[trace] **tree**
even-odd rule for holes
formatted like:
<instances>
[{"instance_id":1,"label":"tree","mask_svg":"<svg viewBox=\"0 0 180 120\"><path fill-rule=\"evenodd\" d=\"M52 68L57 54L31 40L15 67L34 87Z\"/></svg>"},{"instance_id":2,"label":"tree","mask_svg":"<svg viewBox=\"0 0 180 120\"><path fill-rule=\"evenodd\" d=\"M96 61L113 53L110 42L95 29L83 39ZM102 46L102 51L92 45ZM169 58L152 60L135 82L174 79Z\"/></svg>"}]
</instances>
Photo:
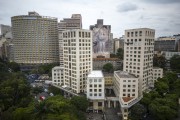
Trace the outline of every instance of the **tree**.
<instances>
[{"instance_id":1,"label":"tree","mask_svg":"<svg viewBox=\"0 0 180 120\"><path fill-rule=\"evenodd\" d=\"M153 60L153 66L160 67L161 68L165 68L166 64L166 60L164 56L161 55L161 56L154 55Z\"/></svg>"},{"instance_id":2,"label":"tree","mask_svg":"<svg viewBox=\"0 0 180 120\"><path fill-rule=\"evenodd\" d=\"M30 87L27 83L27 81L26 81L24 76L20 73L13 73L10 78L11 79L5 80L0 84L0 98L1 96L0 104L5 107L3 107L3 111L6 110L12 106L21 105L19 104L23 101L21 100L27 99L28 102L29 100L28 96L30 95Z\"/></svg>"},{"instance_id":3,"label":"tree","mask_svg":"<svg viewBox=\"0 0 180 120\"><path fill-rule=\"evenodd\" d=\"M12 72L16 72L20 71L20 67L18 63L14 62L9 62L8 65L8 67L12 69L14 71Z\"/></svg>"},{"instance_id":4,"label":"tree","mask_svg":"<svg viewBox=\"0 0 180 120\"><path fill-rule=\"evenodd\" d=\"M167 93L169 89L169 88L168 84L162 81L157 81L155 84L156 91L161 95L163 95Z\"/></svg>"},{"instance_id":5,"label":"tree","mask_svg":"<svg viewBox=\"0 0 180 120\"><path fill-rule=\"evenodd\" d=\"M103 70L107 72L113 72L113 65L111 63L107 63L103 66Z\"/></svg>"},{"instance_id":6,"label":"tree","mask_svg":"<svg viewBox=\"0 0 180 120\"><path fill-rule=\"evenodd\" d=\"M180 71L180 61L179 63L180 59L180 55L174 55L170 60L170 65L172 69Z\"/></svg>"},{"instance_id":7,"label":"tree","mask_svg":"<svg viewBox=\"0 0 180 120\"><path fill-rule=\"evenodd\" d=\"M49 76L53 75L51 73L53 67L57 66L59 64L55 63L52 63L50 64L38 66L37 70L38 68L38 73L41 74L48 74ZM34 73L34 70L33 71Z\"/></svg>"},{"instance_id":8,"label":"tree","mask_svg":"<svg viewBox=\"0 0 180 120\"><path fill-rule=\"evenodd\" d=\"M138 103L136 104L130 108L131 113L130 118L132 120L139 120L143 118L146 113L146 111L145 107L141 104Z\"/></svg>"},{"instance_id":9,"label":"tree","mask_svg":"<svg viewBox=\"0 0 180 120\"><path fill-rule=\"evenodd\" d=\"M116 54L119 59L123 59L124 55L124 50L122 48L118 48L117 53Z\"/></svg>"},{"instance_id":10,"label":"tree","mask_svg":"<svg viewBox=\"0 0 180 120\"><path fill-rule=\"evenodd\" d=\"M51 87L50 85L48 89L49 91L49 92L53 93L55 95L60 95L61 93L60 89L51 85Z\"/></svg>"},{"instance_id":11,"label":"tree","mask_svg":"<svg viewBox=\"0 0 180 120\"><path fill-rule=\"evenodd\" d=\"M88 101L86 97L78 96L74 96L73 98L72 96L71 102L70 100L71 104L72 104L79 110L83 111L87 111L86 110L88 107Z\"/></svg>"},{"instance_id":12,"label":"tree","mask_svg":"<svg viewBox=\"0 0 180 120\"><path fill-rule=\"evenodd\" d=\"M171 108L172 107L168 105L165 99L161 98L156 98L150 105L150 113L158 120L170 120L174 119L177 115L177 111Z\"/></svg>"},{"instance_id":13,"label":"tree","mask_svg":"<svg viewBox=\"0 0 180 120\"><path fill-rule=\"evenodd\" d=\"M37 95L39 93L43 92L43 90L44 92L43 87L34 87L31 89L32 93L33 93Z\"/></svg>"}]
</instances>

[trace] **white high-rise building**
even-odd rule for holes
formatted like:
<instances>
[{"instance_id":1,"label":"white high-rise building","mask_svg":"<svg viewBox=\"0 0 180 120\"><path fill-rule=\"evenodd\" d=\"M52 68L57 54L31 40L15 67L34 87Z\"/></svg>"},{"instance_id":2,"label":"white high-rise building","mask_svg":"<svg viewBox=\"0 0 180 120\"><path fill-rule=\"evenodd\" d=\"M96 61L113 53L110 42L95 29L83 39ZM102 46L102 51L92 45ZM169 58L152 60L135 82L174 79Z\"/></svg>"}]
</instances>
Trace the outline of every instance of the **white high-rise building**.
<instances>
[{"instance_id":1,"label":"white high-rise building","mask_svg":"<svg viewBox=\"0 0 180 120\"><path fill-rule=\"evenodd\" d=\"M125 35L124 54L124 61L123 70L135 75L135 76L139 78L139 96L141 96L143 91L147 90L149 88L153 87L153 75L152 71L153 67L153 61L154 45L155 31L154 29L144 28L141 28L137 29L133 29L125 30Z\"/></svg>"},{"instance_id":2,"label":"white high-rise building","mask_svg":"<svg viewBox=\"0 0 180 120\"><path fill-rule=\"evenodd\" d=\"M72 14L72 17L70 18L65 18L58 23L58 30L59 38L58 36L59 40L59 54L60 66L64 65L63 60L63 46L62 33L63 31L68 30L78 29L82 29L82 19L81 14Z\"/></svg>"},{"instance_id":3,"label":"white high-rise building","mask_svg":"<svg viewBox=\"0 0 180 120\"><path fill-rule=\"evenodd\" d=\"M77 30L67 30L62 32L63 34L63 50L64 68L64 82L67 87L71 88L73 92L77 93L84 92L86 87L87 82L86 82L88 74L92 71L92 32L89 30L75 29Z\"/></svg>"}]
</instances>

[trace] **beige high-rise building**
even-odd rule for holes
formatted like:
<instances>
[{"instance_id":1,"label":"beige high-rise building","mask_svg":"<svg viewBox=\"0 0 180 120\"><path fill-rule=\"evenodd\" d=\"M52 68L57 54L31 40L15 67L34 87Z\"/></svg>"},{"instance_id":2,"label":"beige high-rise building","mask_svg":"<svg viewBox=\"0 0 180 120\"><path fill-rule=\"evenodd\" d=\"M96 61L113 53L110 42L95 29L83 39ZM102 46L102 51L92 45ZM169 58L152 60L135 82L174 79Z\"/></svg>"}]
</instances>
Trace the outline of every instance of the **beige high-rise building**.
<instances>
[{"instance_id":1,"label":"beige high-rise building","mask_svg":"<svg viewBox=\"0 0 180 120\"><path fill-rule=\"evenodd\" d=\"M148 88L154 87L153 86L153 78L152 74L153 64L153 59L154 45L155 31L154 29L144 28L140 28L138 29L133 29L125 30L125 35L124 54L124 61L123 70L135 75L135 76L139 78L139 96L141 96L143 91L148 90Z\"/></svg>"},{"instance_id":2,"label":"beige high-rise building","mask_svg":"<svg viewBox=\"0 0 180 120\"><path fill-rule=\"evenodd\" d=\"M13 16L11 19L12 25L12 29L14 48L14 61L18 63L31 64L31 65L38 64L45 64L50 63L59 62L59 56L58 37L57 18L50 17L44 16L40 16L38 13L34 12L29 12L28 15Z\"/></svg>"},{"instance_id":3,"label":"beige high-rise building","mask_svg":"<svg viewBox=\"0 0 180 120\"><path fill-rule=\"evenodd\" d=\"M62 35L62 31L69 30L78 29L82 29L82 19L81 14L72 14L72 17L70 18L65 18L58 23L59 40L59 53L60 65L63 65L63 44Z\"/></svg>"},{"instance_id":4,"label":"beige high-rise building","mask_svg":"<svg viewBox=\"0 0 180 120\"><path fill-rule=\"evenodd\" d=\"M87 78L88 74L92 71L92 32L89 30L75 29L77 30L67 30L62 32L63 34L63 50L64 68L64 80L65 86L66 86L72 90L72 92L76 93L80 93L85 91L87 82Z\"/></svg>"}]
</instances>

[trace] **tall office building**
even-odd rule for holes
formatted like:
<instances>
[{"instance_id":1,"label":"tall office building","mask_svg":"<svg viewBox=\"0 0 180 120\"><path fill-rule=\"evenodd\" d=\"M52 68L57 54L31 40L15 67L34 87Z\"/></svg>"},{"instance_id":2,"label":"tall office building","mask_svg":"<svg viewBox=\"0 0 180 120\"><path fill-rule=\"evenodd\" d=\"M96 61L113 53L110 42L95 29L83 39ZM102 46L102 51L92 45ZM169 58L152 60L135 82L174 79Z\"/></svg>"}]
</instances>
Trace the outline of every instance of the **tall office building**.
<instances>
[{"instance_id":1,"label":"tall office building","mask_svg":"<svg viewBox=\"0 0 180 120\"><path fill-rule=\"evenodd\" d=\"M0 36L3 35L5 36L5 34L11 31L11 27L7 25L0 24Z\"/></svg>"},{"instance_id":2,"label":"tall office building","mask_svg":"<svg viewBox=\"0 0 180 120\"><path fill-rule=\"evenodd\" d=\"M28 15L14 16L11 19L12 25L12 29L14 48L14 61L18 63L31 64L29 65L41 64L45 64L50 63L59 62L59 56L58 37L57 18L50 17L44 16L40 16L38 13L34 12L29 12Z\"/></svg>"},{"instance_id":3,"label":"tall office building","mask_svg":"<svg viewBox=\"0 0 180 120\"><path fill-rule=\"evenodd\" d=\"M60 65L63 65L63 44L62 35L62 31L67 30L78 29L82 29L82 19L81 14L72 14L72 17L70 18L65 18L58 23L59 40L59 53Z\"/></svg>"},{"instance_id":4,"label":"tall office building","mask_svg":"<svg viewBox=\"0 0 180 120\"><path fill-rule=\"evenodd\" d=\"M84 92L86 88L86 82L88 74L89 73L92 71L92 33L90 30L86 30L78 29L76 30L67 30L62 32L63 34L63 50L64 68L64 80L65 86L66 86L72 89L73 92L76 93Z\"/></svg>"},{"instance_id":5,"label":"tall office building","mask_svg":"<svg viewBox=\"0 0 180 120\"><path fill-rule=\"evenodd\" d=\"M133 29L125 30L125 35L124 54L124 60L123 71L126 71L134 75L139 78L139 96L141 96L143 91L147 90L149 87L153 87L153 78L152 74L153 64L153 60L154 44L155 30L147 28L140 28L138 29Z\"/></svg>"}]
</instances>

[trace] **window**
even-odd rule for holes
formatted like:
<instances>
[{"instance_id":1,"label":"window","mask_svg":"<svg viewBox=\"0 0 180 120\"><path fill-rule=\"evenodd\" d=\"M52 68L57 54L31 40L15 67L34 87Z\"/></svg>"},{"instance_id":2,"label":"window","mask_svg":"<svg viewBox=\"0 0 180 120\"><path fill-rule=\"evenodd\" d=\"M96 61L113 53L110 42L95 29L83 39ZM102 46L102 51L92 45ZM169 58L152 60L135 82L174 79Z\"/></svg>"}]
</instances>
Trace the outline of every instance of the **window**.
<instances>
[{"instance_id":1,"label":"window","mask_svg":"<svg viewBox=\"0 0 180 120\"><path fill-rule=\"evenodd\" d=\"M99 85L99 87L102 87L102 85Z\"/></svg>"},{"instance_id":2,"label":"window","mask_svg":"<svg viewBox=\"0 0 180 120\"><path fill-rule=\"evenodd\" d=\"M97 93L95 93L94 96L97 96Z\"/></svg>"},{"instance_id":3,"label":"window","mask_svg":"<svg viewBox=\"0 0 180 120\"><path fill-rule=\"evenodd\" d=\"M97 92L97 89L94 89L94 92Z\"/></svg>"},{"instance_id":4,"label":"window","mask_svg":"<svg viewBox=\"0 0 180 120\"><path fill-rule=\"evenodd\" d=\"M126 89L123 89L123 92L126 92Z\"/></svg>"},{"instance_id":5,"label":"window","mask_svg":"<svg viewBox=\"0 0 180 120\"><path fill-rule=\"evenodd\" d=\"M99 79L99 82L102 82L102 79Z\"/></svg>"},{"instance_id":6,"label":"window","mask_svg":"<svg viewBox=\"0 0 180 120\"><path fill-rule=\"evenodd\" d=\"M99 93L100 92L103 90L99 89Z\"/></svg>"},{"instance_id":7,"label":"window","mask_svg":"<svg viewBox=\"0 0 180 120\"><path fill-rule=\"evenodd\" d=\"M102 106L102 102L98 102L98 106Z\"/></svg>"},{"instance_id":8,"label":"window","mask_svg":"<svg viewBox=\"0 0 180 120\"><path fill-rule=\"evenodd\" d=\"M90 89L90 92L92 92L92 89Z\"/></svg>"},{"instance_id":9,"label":"window","mask_svg":"<svg viewBox=\"0 0 180 120\"><path fill-rule=\"evenodd\" d=\"M102 96L101 92L100 94L99 92L99 96Z\"/></svg>"}]
</instances>

